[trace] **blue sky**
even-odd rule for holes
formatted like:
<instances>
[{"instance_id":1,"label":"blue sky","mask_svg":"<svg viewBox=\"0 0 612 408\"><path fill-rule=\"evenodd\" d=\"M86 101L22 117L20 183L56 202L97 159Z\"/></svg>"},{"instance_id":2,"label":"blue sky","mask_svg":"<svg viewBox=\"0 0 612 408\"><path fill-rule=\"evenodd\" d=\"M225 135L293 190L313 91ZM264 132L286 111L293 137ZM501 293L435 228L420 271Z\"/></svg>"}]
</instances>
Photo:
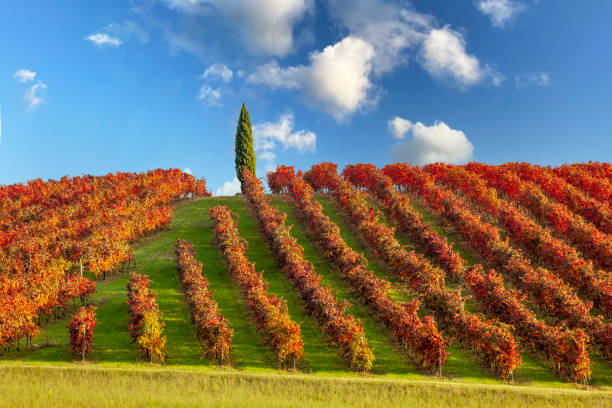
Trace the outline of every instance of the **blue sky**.
<instances>
[{"instance_id":1,"label":"blue sky","mask_svg":"<svg viewBox=\"0 0 612 408\"><path fill-rule=\"evenodd\" d=\"M460 163L471 160L493 163L518 160L550 165L587 160L609 161L612 156L611 114L612 68L611 2L604 0L577 1L567 0L413 0L132 0L78 1L0 0L0 104L2 108L2 138L0 142L0 183L7 184L31 179L174 167L191 170L194 175L207 177L209 188L223 194L235 191L233 151L234 133L241 102L246 101L254 126L260 176L276 164L291 164L304 169L322 160L340 163L369 162L379 165L399 160L422 164L437 160Z\"/></svg>"}]
</instances>

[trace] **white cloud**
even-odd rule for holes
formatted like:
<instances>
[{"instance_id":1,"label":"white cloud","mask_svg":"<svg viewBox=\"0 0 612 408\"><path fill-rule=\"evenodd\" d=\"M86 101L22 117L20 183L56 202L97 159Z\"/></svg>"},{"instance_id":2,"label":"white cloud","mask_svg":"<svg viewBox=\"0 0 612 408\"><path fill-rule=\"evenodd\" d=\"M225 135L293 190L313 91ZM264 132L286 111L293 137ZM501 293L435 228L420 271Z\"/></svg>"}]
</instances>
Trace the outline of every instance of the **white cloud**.
<instances>
[{"instance_id":1,"label":"white cloud","mask_svg":"<svg viewBox=\"0 0 612 408\"><path fill-rule=\"evenodd\" d=\"M393 146L391 153L391 160L396 161L410 162L414 164L421 165L437 162L443 162L460 164L469 161L473 155L473 145L462 131L453 129L443 122L438 122L431 126L426 126L419 122L412 124L412 122L407 121L410 125L408 131L412 134L412 139L400 142Z\"/></svg>"},{"instance_id":2,"label":"white cloud","mask_svg":"<svg viewBox=\"0 0 612 408\"><path fill-rule=\"evenodd\" d=\"M362 39L350 36L335 44L328 46L322 51L313 52L310 56L310 64L283 68L274 62L260 66L246 79L250 82L268 85L273 88L301 89L311 105L321 108L332 115L338 120L344 119L373 101L372 91L373 87L370 77L373 67L375 52L371 44Z\"/></svg>"},{"instance_id":3,"label":"white cloud","mask_svg":"<svg viewBox=\"0 0 612 408\"><path fill-rule=\"evenodd\" d=\"M526 6L521 2L510 0L479 0L477 3L477 8L491 19L492 24L497 27L503 27L515 17L519 13L525 10Z\"/></svg>"},{"instance_id":4,"label":"white cloud","mask_svg":"<svg viewBox=\"0 0 612 408\"><path fill-rule=\"evenodd\" d=\"M37 74L34 72L30 70L24 69L18 69L13 76L18 82L23 83L27 82L32 81L34 80Z\"/></svg>"},{"instance_id":5,"label":"white cloud","mask_svg":"<svg viewBox=\"0 0 612 408\"><path fill-rule=\"evenodd\" d=\"M183 172L190 175L193 175L192 170L189 168L185 168L184 167Z\"/></svg>"},{"instance_id":6,"label":"white cloud","mask_svg":"<svg viewBox=\"0 0 612 408\"><path fill-rule=\"evenodd\" d=\"M396 116L388 122L388 129L396 139L403 139L408 131L412 128L413 125L411 121Z\"/></svg>"},{"instance_id":7,"label":"white cloud","mask_svg":"<svg viewBox=\"0 0 612 408\"><path fill-rule=\"evenodd\" d=\"M364 39L375 48L376 57L373 61L374 72L379 75L392 71L398 66L406 63L408 59L405 51L420 45L428 31L433 27L433 17L416 12L406 7L397 7L397 5L380 0L328 0L327 2L331 15L350 31L350 35Z\"/></svg>"},{"instance_id":8,"label":"white cloud","mask_svg":"<svg viewBox=\"0 0 612 408\"><path fill-rule=\"evenodd\" d=\"M544 87L550 85L551 81L548 73L544 72L538 72L536 73L532 73L520 75L515 75L515 83L517 88L520 89L524 88L528 86L542 86Z\"/></svg>"},{"instance_id":9,"label":"white cloud","mask_svg":"<svg viewBox=\"0 0 612 408\"><path fill-rule=\"evenodd\" d=\"M210 77L214 78L215 77L219 78L227 83L231 81L233 73L226 65L220 63L216 63L209 66L200 77L201 79L205 79Z\"/></svg>"},{"instance_id":10,"label":"white cloud","mask_svg":"<svg viewBox=\"0 0 612 408\"><path fill-rule=\"evenodd\" d=\"M307 13L313 9L314 0L167 0L163 0L170 8L179 10L191 14L211 16L218 13L224 16L232 26L238 28L248 48L254 53L268 55L283 56L289 53L293 48L294 43L293 34L293 26Z\"/></svg>"},{"instance_id":11,"label":"white cloud","mask_svg":"<svg viewBox=\"0 0 612 408\"><path fill-rule=\"evenodd\" d=\"M322 104L337 119L342 119L346 116L351 114L367 104L373 85L370 79L375 53L371 44L361 39L349 36L333 46L328 46L321 52L316 52L311 55L311 63L309 83L307 89L310 99Z\"/></svg>"},{"instance_id":12,"label":"white cloud","mask_svg":"<svg viewBox=\"0 0 612 408\"><path fill-rule=\"evenodd\" d=\"M208 105L217 106L221 106L221 93L220 89L215 89L205 84L200 88L200 90L198 94L197 99L203 102Z\"/></svg>"},{"instance_id":13,"label":"white cloud","mask_svg":"<svg viewBox=\"0 0 612 408\"><path fill-rule=\"evenodd\" d=\"M39 96L39 92L46 89L47 85L43 82L39 80L36 84L32 85L26 92L24 96L24 100L26 104L27 110L31 110L42 104L45 101Z\"/></svg>"},{"instance_id":14,"label":"white cloud","mask_svg":"<svg viewBox=\"0 0 612 408\"><path fill-rule=\"evenodd\" d=\"M91 42L98 46L111 46L116 47L121 46L122 42L119 38L113 37L105 33L95 33L97 34L92 34L86 37L86 41L87 40Z\"/></svg>"},{"instance_id":15,"label":"white cloud","mask_svg":"<svg viewBox=\"0 0 612 408\"><path fill-rule=\"evenodd\" d=\"M236 176L232 181L226 182L218 189L215 192L214 196L232 196L236 194L241 192L241 187L240 182Z\"/></svg>"},{"instance_id":16,"label":"white cloud","mask_svg":"<svg viewBox=\"0 0 612 408\"><path fill-rule=\"evenodd\" d=\"M276 157L275 151L277 144L283 147L283 152L290 148L295 149L300 153L314 152L316 148L316 134L311 131L303 130L293 132L294 122L294 118L292 114L288 113L282 115L277 122L267 122L253 126L254 147L257 152L257 158L264 162L264 166L267 171L274 169L274 161Z\"/></svg>"},{"instance_id":17,"label":"white cloud","mask_svg":"<svg viewBox=\"0 0 612 408\"><path fill-rule=\"evenodd\" d=\"M330 15L348 31L348 35L340 41L310 55L310 64L281 67L275 60L256 67L247 78L248 82L265 85L273 89L286 89L301 90L306 101L310 106L325 111L341 122L356 112L375 105L378 101L379 90L375 84L376 79L408 63L409 59L419 53L420 64L434 77L464 89L487 80L497 87L506 79L488 65L482 65L478 58L466 52L466 42L461 34L447 27L435 29L435 18L413 10L409 5L402 6L382 0L326 0Z\"/></svg>"},{"instance_id":18,"label":"white cloud","mask_svg":"<svg viewBox=\"0 0 612 408\"><path fill-rule=\"evenodd\" d=\"M434 29L429 33L424 42L421 52L421 62L424 68L434 77L444 81L450 81L461 88L470 87L480 82L488 76L492 74L492 70L488 67L483 67L475 56L467 54L465 38L459 32L452 30L448 25L440 29Z\"/></svg>"}]
</instances>

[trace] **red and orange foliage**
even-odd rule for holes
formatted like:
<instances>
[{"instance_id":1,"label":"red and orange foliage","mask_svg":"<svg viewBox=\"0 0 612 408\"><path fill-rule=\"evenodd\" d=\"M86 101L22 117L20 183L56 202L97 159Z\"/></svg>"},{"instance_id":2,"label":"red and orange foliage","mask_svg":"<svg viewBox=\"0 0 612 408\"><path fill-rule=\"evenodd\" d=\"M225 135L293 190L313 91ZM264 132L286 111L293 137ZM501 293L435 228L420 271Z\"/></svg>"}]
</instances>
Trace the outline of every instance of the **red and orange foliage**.
<instances>
[{"instance_id":1,"label":"red and orange foliage","mask_svg":"<svg viewBox=\"0 0 612 408\"><path fill-rule=\"evenodd\" d=\"M574 165L565 165L552 169L553 172L575 186L581 189L590 196L607 204L608 206L612 206L612 181L608 178L603 178L593 175L591 171L587 168Z\"/></svg>"},{"instance_id":2,"label":"red and orange foliage","mask_svg":"<svg viewBox=\"0 0 612 408\"><path fill-rule=\"evenodd\" d=\"M497 317L501 320L513 325L517 333L529 348L554 362L561 375L571 381L579 381L586 382L591 374L588 346L589 339L582 329L570 330L563 328L553 327L536 318L535 314L523 304L526 295L516 290L509 290L504 287L503 277L492 269L487 275L483 275L481 266L477 265L465 272L464 280L471 290L481 308L489 314Z\"/></svg>"},{"instance_id":3,"label":"red and orange foliage","mask_svg":"<svg viewBox=\"0 0 612 408\"><path fill-rule=\"evenodd\" d=\"M612 267L612 236L601 232L594 225L575 214L564 205L549 199L539 187L534 183L522 180L518 175L505 168L477 163L470 163L464 167L469 171L477 174L488 182L490 186L501 192L511 199L528 209L536 216L539 221L550 226L567 240L577 247L583 254L591 259L600 267L608 269Z\"/></svg>"},{"instance_id":4,"label":"red and orange foliage","mask_svg":"<svg viewBox=\"0 0 612 408\"><path fill-rule=\"evenodd\" d=\"M580 169L585 171L594 177L605 179L612 181L612 163L606 163L590 161L586 163L576 163L569 165L575 168Z\"/></svg>"},{"instance_id":5,"label":"red and orange foliage","mask_svg":"<svg viewBox=\"0 0 612 408\"><path fill-rule=\"evenodd\" d=\"M167 353L165 348L166 342L166 338L163 333L164 324L162 321L162 314L156 301L156 294L150 290L150 282L147 276L140 274L132 274L127 286L128 291L127 300L130 307L129 313L130 317L130 324L128 329L134 342L137 342L141 353L147 362L165 363L167 358Z\"/></svg>"},{"instance_id":6,"label":"red and orange foliage","mask_svg":"<svg viewBox=\"0 0 612 408\"><path fill-rule=\"evenodd\" d=\"M23 337L29 339L37 333L36 317L63 308L70 298L87 296L95 290L95 285L78 274L85 268L96 275L104 274L130 259L131 253L129 242L165 225L170 221L172 210L168 205L174 199L195 194L207 195L204 180L195 181L194 177L175 169L150 171L146 173L119 173L98 177L86 176L50 181L34 180L25 185L20 184L0 187L0 288L0 346L9 346L16 343Z\"/></svg>"},{"instance_id":7,"label":"red and orange foliage","mask_svg":"<svg viewBox=\"0 0 612 408\"><path fill-rule=\"evenodd\" d=\"M465 281L481 307L488 315L514 326L516 332L530 349L552 360L563 376L571 381L586 381L590 374L590 361L587 351L588 337L580 329L575 332L550 326L538 319L522 302L525 296L522 292L505 290L501 276L492 271L487 276L481 277L481 265L469 269L464 277L465 261L460 258L456 265L461 266L461 274L452 273L447 266L447 275L457 277ZM412 240L424 247L427 254L441 265L448 265L448 252L453 249L448 245L437 250L435 246L428 245L429 242L446 243L445 238L441 237L427 225L423 225L420 215L410 206L408 197L397 192L390 179L374 166L370 164L358 164L347 166L343 172L343 177L366 188L383 202L384 206L401 228L409 234ZM425 234L418 233L425 230Z\"/></svg>"},{"instance_id":8,"label":"red and orange foliage","mask_svg":"<svg viewBox=\"0 0 612 408\"><path fill-rule=\"evenodd\" d=\"M560 203L564 204L573 211L594 224L603 232L608 234L612 234L612 210L608 204L599 201L587 195L580 189L569 183L562 178L558 176L550 169L527 163L506 163L501 167L516 172L523 180L535 182L545 191L547 195Z\"/></svg>"},{"instance_id":9,"label":"red and orange foliage","mask_svg":"<svg viewBox=\"0 0 612 408\"><path fill-rule=\"evenodd\" d=\"M434 314L439 322L447 327L468 347L478 353L485 362L502 378L509 378L521 362L518 347L512 335L509 327L499 322L483 321L477 316L466 311L460 292L448 290L445 286L445 275L443 271L433 266L423 257L412 251L408 252L394 237L394 229L380 222L380 213L376 208L369 206L362 192L357 190L348 182L341 179L337 172L337 165L330 163L320 163L304 174L304 178L316 189L325 188L335 196L340 206L345 210L363 239L387 265L388 269L420 294L425 304Z\"/></svg>"},{"instance_id":10,"label":"red and orange foliage","mask_svg":"<svg viewBox=\"0 0 612 408\"><path fill-rule=\"evenodd\" d=\"M330 262L336 266L347 281L355 294L389 329L394 337L407 349L410 354L426 368L441 370L447 358L447 348L449 341L443 338L431 316L421 319L417 313L419 302L401 303L394 301L388 293L391 284L367 269L367 264L364 258L347 245L340 235L339 227L323 214L321 205L314 199L313 189L300 177L295 174L293 167L280 166L275 172L268 173L268 184L273 192L287 191L292 197L301 219L305 222L320 247Z\"/></svg>"},{"instance_id":11,"label":"red and orange foliage","mask_svg":"<svg viewBox=\"0 0 612 408\"><path fill-rule=\"evenodd\" d=\"M230 326L229 321L222 315L209 287L209 283L202 273L202 263L196 260L193 244L184 240L179 240L175 246L177 258L177 269L182 282L182 287L191 312L191 317L196 329L196 335L204 351L202 357L207 356L209 359L223 363L229 363L231 358L231 344L233 336L233 330Z\"/></svg>"},{"instance_id":12,"label":"red and orange foliage","mask_svg":"<svg viewBox=\"0 0 612 408\"><path fill-rule=\"evenodd\" d=\"M519 244L528 253L537 259L542 259L548 267L559 275L562 279L576 288L583 297L590 299L607 315L612 316L612 280L608 279L606 272L594 269L592 263L581 257L575 249L560 239L554 237L550 232L528 216L512 203L499 197L496 190L487 186L483 179L461 167L439 163L425 166L425 170L434 176L437 181L459 191L473 201L483 211L495 217L509 234L512 239Z\"/></svg>"},{"instance_id":13,"label":"red and orange foliage","mask_svg":"<svg viewBox=\"0 0 612 408\"><path fill-rule=\"evenodd\" d=\"M303 345L300 326L292 320L285 300L274 295L267 295L268 284L261 273L257 273L253 263L249 262L246 252L247 243L239 234L238 228L233 218L233 213L223 205L210 208L208 213L212 220L215 232L215 240L228 264L229 274L240 288L250 314L260 334L273 351L280 366L285 367L295 367L296 362L303 354Z\"/></svg>"},{"instance_id":14,"label":"red and orange foliage","mask_svg":"<svg viewBox=\"0 0 612 408\"><path fill-rule=\"evenodd\" d=\"M393 185L392 180L386 176L372 164L357 164L344 167L342 174L344 178L359 187L366 188L383 204L385 209L393 220L397 223L400 229L407 234L410 238L425 254L434 259L436 263L446 271L447 279L460 280L466 267L465 262L458 253L454 251L446 238L436 233L431 226L424 222L421 214L411 206L409 198L405 195L398 193Z\"/></svg>"},{"instance_id":15,"label":"red and orange foliage","mask_svg":"<svg viewBox=\"0 0 612 408\"><path fill-rule=\"evenodd\" d=\"M80 307L73 317L71 323L67 326L69 331L71 353L75 357L79 357L83 362L92 349L94 330L97 324L97 321L95 315L96 307L91 305L87 307Z\"/></svg>"},{"instance_id":16,"label":"red and orange foliage","mask_svg":"<svg viewBox=\"0 0 612 408\"><path fill-rule=\"evenodd\" d=\"M402 163L384 166L383 172L392 179L395 185L420 195L432 209L443 216L452 223L467 243L488 262L513 281L516 286L526 292L542 308L557 318L559 322L564 323L573 328L583 328L590 334L605 356L612 356L612 325L608 324L599 316L590 316L592 303L583 303L571 288L557 276L543 268L534 269L528 259L510 245L507 239L503 239L498 228L481 220L480 216L474 214L464 202L455 196L453 192L436 185L433 176L417 167Z\"/></svg>"},{"instance_id":17,"label":"red and orange foliage","mask_svg":"<svg viewBox=\"0 0 612 408\"><path fill-rule=\"evenodd\" d=\"M280 212L270 204L269 200L264 196L262 183L250 171L245 169L243 173L242 189L248 201L254 209L261 228L269 243L270 248L288 280L292 282L306 304L306 311L317 319L320 325L330 337L331 341L340 347L340 353L347 366L356 371L367 371L371 369L374 358L373 351L369 346L363 330L363 323L357 320L351 315L345 312L349 303L345 301L339 302L330 288L321 285L321 276L316 273L312 264L304 259L303 249L290 234L290 228L284 225L286 214Z\"/></svg>"}]
</instances>

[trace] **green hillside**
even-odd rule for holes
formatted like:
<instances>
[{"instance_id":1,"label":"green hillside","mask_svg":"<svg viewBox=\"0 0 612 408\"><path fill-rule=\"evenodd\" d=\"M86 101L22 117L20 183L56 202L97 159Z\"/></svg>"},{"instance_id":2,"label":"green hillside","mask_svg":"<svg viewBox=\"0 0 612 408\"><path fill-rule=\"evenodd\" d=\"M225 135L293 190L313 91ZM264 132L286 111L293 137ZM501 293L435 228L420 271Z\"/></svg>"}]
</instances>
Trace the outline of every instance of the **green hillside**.
<instances>
[{"instance_id":1,"label":"green hillside","mask_svg":"<svg viewBox=\"0 0 612 408\"><path fill-rule=\"evenodd\" d=\"M292 234L305 249L305 257L312 262L325 283L335 289L337 297L350 301L349 312L364 321L366 335L375 352L376 360L371 374L364 376L347 371L334 347L328 345L324 335L313 319L306 314L300 298L278 268L250 210L240 197L214 197L185 202L178 205L171 225L158 233L135 244L135 263L129 269L149 276L166 324L168 362L165 367L142 363L128 333L127 272L113 274L105 282L98 281L93 301L98 307L93 360L83 364L71 362L66 329L67 319L51 321L34 341L35 349L0 354L0 406L30 406L36 395L41 394L40 406L96 406L87 403L88 399L104 401L100 396L88 391L93 386L109 390L108 399L118 406L154 405L167 396L185 394L183 401L163 401L168 406L197 405L207 401L210 406L229 406L251 403L255 406L320 405L327 401L349 406L371 406L404 402L409 406L430 402L467 406L488 405L498 393L503 395L503 401L514 406L612 406L612 365L592 356L594 363L591 383L597 390L584 391L562 380L543 359L523 351L523 364L515 374L515 384L508 385L488 372L471 353L455 343L450 348L451 354L441 380L417 368L394 342L386 330L350 293L347 286L325 260L293 214L291 206L281 197L273 197L272 203L288 215L287 224L294 224ZM304 348L304 356L296 373L278 370L272 354L262 342L248 316L239 291L226 273L224 262L212 241L213 234L206 210L215 205L224 205L237 213L240 233L249 243L248 256L270 284L268 291L286 299L292 318L301 325ZM200 357L201 349L196 340L176 270L174 244L179 237L193 242L220 309L234 329L232 367L216 367ZM371 268L375 273L397 283L360 243L346 221L330 200L320 196L326 214L340 226L342 235L347 243L367 257ZM414 295L398 286L391 295L398 300L408 300ZM249 399L249 392L262 393L270 398ZM255 378L262 379L256 384L251 381ZM452 231L439 230L452 236ZM206 399L211 392L216 397ZM27 387L24 393L18 387Z\"/></svg>"}]
</instances>

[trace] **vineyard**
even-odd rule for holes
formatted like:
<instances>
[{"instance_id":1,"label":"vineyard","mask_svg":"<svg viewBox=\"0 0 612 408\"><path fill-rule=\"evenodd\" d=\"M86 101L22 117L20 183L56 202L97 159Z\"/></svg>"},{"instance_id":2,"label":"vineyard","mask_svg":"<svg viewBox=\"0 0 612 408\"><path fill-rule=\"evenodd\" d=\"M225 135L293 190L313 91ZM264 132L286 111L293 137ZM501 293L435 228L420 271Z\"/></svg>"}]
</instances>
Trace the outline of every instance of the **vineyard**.
<instances>
[{"instance_id":1,"label":"vineyard","mask_svg":"<svg viewBox=\"0 0 612 408\"><path fill-rule=\"evenodd\" d=\"M343 377L353 379L495 386L523 389L561 389L602 394L588 404L610 403L612 384L612 166L599 162L550 168L523 163L450 165L437 163L421 167L398 163L379 168L370 164L349 165L342 169L331 163L320 163L304 172L282 165L261 180L245 169L242 174L242 195L212 198L204 181L178 170L156 170L143 173L118 173L0 186L0 370L18 370L24 366L142 369L158 372L172 368L204 373L275 374L308 378Z\"/></svg>"}]
</instances>

